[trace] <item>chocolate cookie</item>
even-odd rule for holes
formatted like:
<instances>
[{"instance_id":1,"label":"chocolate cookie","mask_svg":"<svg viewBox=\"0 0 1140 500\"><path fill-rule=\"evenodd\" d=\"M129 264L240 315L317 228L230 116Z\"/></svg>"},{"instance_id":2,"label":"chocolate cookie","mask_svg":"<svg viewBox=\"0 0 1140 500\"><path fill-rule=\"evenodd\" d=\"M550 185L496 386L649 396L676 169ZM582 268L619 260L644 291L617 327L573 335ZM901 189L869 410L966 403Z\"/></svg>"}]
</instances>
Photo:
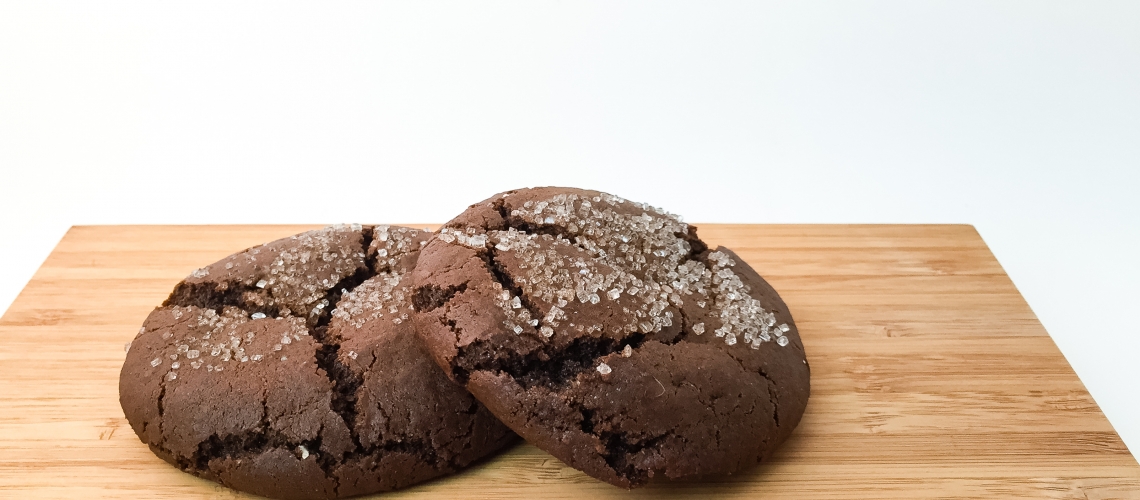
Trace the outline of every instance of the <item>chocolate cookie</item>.
<instances>
[{"instance_id":1,"label":"chocolate cookie","mask_svg":"<svg viewBox=\"0 0 1140 500\"><path fill-rule=\"evenodd\" d=\"M809 372L802 343L786 305L768 283L727 248L708 249L691 226L661 210L604 193L566 188L537 188L505 192L473 206L447 224L423 249L414 275L417 330L437 363L518 434L566 463L594 477L621 487L636 487L659 475L674 478L732 473L766 459L799 423L809 395Z\"/></svg>"},{"instance_id":2,"label":"chocolate cookie","mask_svg":"<svg viewBox=\"0 0 1140 500\"><path fill-rule=\"evenodd\" d=\"M243 251L197 271L178 284L165 303L151 313L129 348L120 379L120 403L134 430L155 454L182 470L240 490L276 498L338 498L399 488L455 471L511 442L515 436L467 393L446 378L421 349L410 318L410 273L430 233L401 227L351 225L311 231Z\"/></svg>"}]
</instances>

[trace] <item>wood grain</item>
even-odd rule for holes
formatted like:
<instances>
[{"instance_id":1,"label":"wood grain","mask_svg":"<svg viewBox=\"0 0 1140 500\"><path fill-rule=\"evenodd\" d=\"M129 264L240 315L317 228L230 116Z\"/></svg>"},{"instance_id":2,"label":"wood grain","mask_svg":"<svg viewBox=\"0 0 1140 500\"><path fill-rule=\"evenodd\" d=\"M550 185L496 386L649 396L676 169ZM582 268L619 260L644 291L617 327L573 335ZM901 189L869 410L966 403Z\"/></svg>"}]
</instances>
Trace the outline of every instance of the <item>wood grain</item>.
<instances>
[{"instance_id":1,"label":"wood grain","mask_svg":"<svg viewBox=\"0 0 1140 500\"><path fill-rule=\"evenodd\" d=\"M700 225L700 234L711 243L732 247L778 289L796 317L812 368L812 397L800 428L773 460L745 473L709 481L657 484L630 492L595 481L525 443L456 476L385 496L396 498L838 498L941 498L948 497L1077 499L1140 498L1140 468L974 229L969 226L818 226ZM307 226L126 226L71 228L0 322L0 497L67 497L222 498L244 496L174 469L152 455L127 426L117 399L117 378L124 355L123 344L132 338L145 317L189 271L246 247L311 228Z\"/></svg>"}]
</instances>

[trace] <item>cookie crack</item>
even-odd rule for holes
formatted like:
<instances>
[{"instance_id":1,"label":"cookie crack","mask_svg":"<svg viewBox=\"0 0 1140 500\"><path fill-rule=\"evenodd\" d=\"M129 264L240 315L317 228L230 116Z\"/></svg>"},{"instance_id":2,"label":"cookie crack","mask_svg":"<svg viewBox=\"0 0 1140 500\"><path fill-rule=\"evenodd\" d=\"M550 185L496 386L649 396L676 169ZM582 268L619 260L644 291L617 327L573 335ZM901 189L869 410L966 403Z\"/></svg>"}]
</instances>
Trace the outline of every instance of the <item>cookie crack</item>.
<instances>
[{"instance_id":1,"label":"cookie crack","mask_svg":"<svg viewBox=\"0 0 1140 500\"><path fill-rule=\"evenodd\" d=\"M367 257L361 266L352 274L340 279L337 283L326 291L322 303L327 304L318 315L310 315L310 325L314 327L327 326L331 320L332 314L342 297L378 274L368 262ZM362 234L368 235L363 238L363 252L367 255L368 247L371 240L371 227L362 230Z\"/></svg>"},{"instance_id":2,"label":"cookie crack","mask_svg":"<svg viewBox=\"0 0 1140 500\"><path fill-rule=\"evenodd\" d=\"M640 333L635 333L619 339L604 337L579 337L554 352L548 347L523 355L513 352L506 357L492 344L485 340L478 340L461 349L453 361L453 372L461 383L465 383L471 372L480 371L507 374L525 389L540 386L555 390L564 389L581 373L595 368L599 358L619 352L628 344L635 350L646 341L647 335Z\"/></svg>"},{"instance_id":3,"label":"cookie crack","mask_svg":"<svg viewBox=\"0 0 1140 500\"><path fill-rule=\"evenodd\" d=\"M375 471L380 464L379 458L392 453L402 453L414 456L425 463L430 464L432 468L448 470L440 467L442 461L430 441L419 439L403 439L397 440L391 439L346 453L342 463L349 463L366 458L375 459L370 470ZM448 461L447 466L452 466ZM453 468L449 470L457 470Z\"/></svg>"},{"instance_id":4,"label":"cookie crack","mask_svg":"<svg viewBox=\"0 0 1140 500\"><path fill-rule=\"evenodd\" d=\"M475 446L474 440L468 439L463 443L463 447L454 453L447 463L457 470L467 464L461 463L460 459L464 454ZM478 411L479 406L477 401L472 398L470 405L463 413L472 416L468 419L467 430L461 435L469 436L473 436L476 423L475 415Z\"/></svg>"},{"instance_id":5,"label":"cookie crack","mask_svg":"<svg viewBox=\"0 0 1140 500\"><path fill-rule=\"evenodd\" d=\"M164 401L166 393L166 378L164 375L160 380L160 391L157 400L158 419L157 423L159 436L161 440L165 440L163 433L163 428L165 409L165 401Z\"/></svg>"},{"instance_id":6,"label":"cookie crack","mask_svg":"<svg viewBox=\"0 0 1140 500\"><path fill-rule=\"evenodd\" d=\"M604 438L607 454L605 462L616 472L623 475L633 485L645 484L650 476L650 471L657 471L657 468L647 469L639 468L631 459L636 455L646 449L656 448L659 443L671 436L673 432L667 432L659 435L639 440L631 440L628 433L615 433Z\"/></svg>"},{"instance_id":7,"label":"cookie crack","mask_svg":"<svg viewBox=\"0 0 1140 500\"><path fill-rule=\"evenodd\" d=\"M382 269L377 269L379 262L379 257L375 252L371 252L371 247L375 237L375 226L362 226L361 235L362 233L362 248L365 256L364 261L364 266L368 269L373 270L374 275L383 272L391 272L390 266L386 266Z\"/></svg>"},{"instance_id":8,"label":"cookie crack","mask_svg":"<svg viewBox=\"0 0 1140 500\"><path fill-rule=\"evenodd\" d=\"M272 447L283 447L292 443L285 435L270 429L266 404L263 398L261 402L262 412L256 427L223 437L216 433L211 434L206 440L199 443L194 453L190 456L179 460L182 469L190 472L199 471L206 473L210 472L209 463L215 459L253 456L263 453Z\"/></svg>"},{"instance_id":9,"label":"cookie crack","mask_svg":"<svg viewBox=\"0 0 1140 500\"><path fill-rule=\"evenodd\" d=\"M780 428L779 413L779 399L776 393L776 389L777 385L763 369L759 369L757 372L768 382L768 390L769 400L773 407L773 412L772 417L776 428Z\"/></svg>"},{"instance_id":10,"label":"cookie crack","mask_svg":"<svg viewBox=\"0 0 1140 500\"><path fill-rule=\"evenodd\" d=\"M448 302L457 294L465 292L467 288L467 281L458 285L453 285L446 287L441 287L435 284L430 284L418 287L414 291L412 295L412 304L415 311L421 313L434 311Z\"/></svg>"},{"instance_id":11,"label":"cookie crack","mask_svg":"<svg viewBox=\"0 0 1140 500\"><path fill-rule=\"evenodd\" d=\"M311 336L322 346L316 350L316 366L321 369L333 386L330 402L330 409L340 417L348 429L354 448L347 453L362 449L355 423L357 416L356 404L358 391L363 382L362 377L339 359L340 338L329 331L332 314L341 299L349 292L378 274L374 269L374 265L369 263L367 255L373 236L373 228L369 226L362 229L362 250L366 256L364 265L351 275L344 278L326 292L325 299L329 305L317 317L315 323L309 327ZM327 464L322 463L322 469L331 478L331 462Z\"/></svg>"},{"instance_id":12,"label":"cookie crack","mask_svg":"<svg viewBox=\"0 0 1140 500\"><path fill-rule=\"evenodd\" d=\"M306 451L315 451L320 449L320 439L299 441L290 439L282 433L263 426L235 434L228 435L224 437L214 434L199 444L193 455L184 461L182 469L188 472L210 472L209 463L218 459L240 459L254 457L273 449L281 449L298 454L302 448ZM327 477L333 478L330 470L317 458L318 462Z\"/></svg>"},{"instance_id":13,"label":"cookie crack","mask_svg":"<svg viewBox=\"0 0 1140 500\"><path fill-rule=\"evenodd\" d=\"M690 248L689 252L686 258L689 261L697 261L707 265L708 261L707 257L708 247L696 234L697 230L696 227L686 224L686 227L690 230L683 233L674 232L674 236L684 240L689 244Z\"/></svg>"},{"instance_id":14,"label":"cookie crack","mask_svg":"<svg viewBox=\"0 0 1140 500\"><path fill-rule=\"evenodd\" d=\"M280 317L280 307L274 303L268 303L261 305L254 303L246 298L247 294L260 295L266 291L253 285L248 285L240 281L230 280L214 284L210 282L189 283L185 281L179 283L169 297L162 303L162 307L176 306L183 307L195 307L203 309L210 309L220 314L226 306L239 308L249 313L262 313L269 317Z\"/></svg>"},{"instance_id":15,"label":"cookie crack","mask_svg":"<svg viewBox=\"0 0 1140 500\"><path fill-rule=\"evenodd\" d=\"M684 307L678 306L672 307L678 312L678 316L681 324L680 332L673 338L666 342L662 342L669 345L673 345L681 342L687 340L688 335L692 332L692 326Z\"/></svg>"},{"instance_id":16,"label":"cookie crack","mask_svg":"<svg viewBox=\"0 0 1140 500\"><path fill-rule=\"evenodd\" d=\"M376 408L380 413L384 420L384 431L381 435L387 436L387 435L391 434L391 419L383 405L383 401L378 401L375 405ZM370 361L367 373L371 373L379 357L374 355ZM356 433L355 429L352 429L352 433L355 439Z\"/></svg>"},{"instance_id":17,"label":"cookie crack","mask_svg":"<svg viewBox=\"0 0 1140 500\"><path fill-rule=\"evenodd\" d=\"M714 417L718 417L716 410L714 410L716 401L719 399L714 396L711 400L706 400L703 389L697 385L687 381L683 381L682 384L686 384L695 389L697 401L701 403L702 406L708 409L712 412ZM720 426L714 426L714 441L717 449L721 449L721 430Z\"/></svg>"},{"instance_id":18,"label":"cookie crack","mask_svg":"<svg viewBox=\"0 0 1140 500\"><path fill-rule=\"evenodd\" d=\"M651 472L662 471L658 468L644 469L638 467L631 459L636 455L647 449L654 449L663 441L673 435L673 431L667 431L660 434L640 437L634 437L630 432L610 431L594 432L600 423L597 419L595 412L579 404L577 409L583 416L580 426L582 431L599 439L606 451L601 454L608 467L617 475L629 481L633 487L647 482Z\"/></svg>"},{"instance_id":19,"label":"cookie crack","mask_svg":"<svg viewBox=\"0 0 1140 500\"><path fill-rule=\"evenodd\" d=\"M536 305L524 294L522 289L502 264L496 260L497 252L494 247L489 247L486 251L479 254L484 261L487 268L493 278L514 296L519 297L521 305L530 313L531 318L543 318L544 316Z\"/></svg>"},{"instance_id":20,"label":"cookie crack","mask_svg":"<svg viewBox=\"0 0 1140 500\"><path fill-rule=\"evenodd\" d=\"M769 401L773 407L773 421L776 427L780 428L779 417L779 398L776 392L777 383L771 378L765 370L761 367L754 371L767 381ZM752 372L744 365L743 361L729 354L729 358L734 360L745 373Z\"/></svg>"}]
</instances>

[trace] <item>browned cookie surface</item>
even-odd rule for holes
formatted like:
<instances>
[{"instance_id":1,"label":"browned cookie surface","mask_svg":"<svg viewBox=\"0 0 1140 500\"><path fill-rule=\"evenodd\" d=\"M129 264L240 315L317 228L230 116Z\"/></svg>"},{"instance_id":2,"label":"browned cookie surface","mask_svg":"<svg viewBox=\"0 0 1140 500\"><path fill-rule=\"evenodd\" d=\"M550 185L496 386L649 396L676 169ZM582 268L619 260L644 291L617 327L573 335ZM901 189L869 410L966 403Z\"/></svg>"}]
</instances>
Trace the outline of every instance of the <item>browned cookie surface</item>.
<instances>
[{"instance_id":1,"label":"browned cookie surface","mask_svg":"<svg viewBox=\"0 0 1140 500\"><path fill-rule=\"evenodd\" d=\"M411 271L430 233L402 227L350 225L307 232L243 251L195 272L177 286L167 302L150 314L130 348L120 378L120 402L133 428L157 455L183 470L241 490L277 498L336 498L399 488L457 470L511 441L513 435L470 395L449 381L421 349L410 318Z\"/></svg>"},{"instance_id":2,"label":"browned cookie surface","mask_svg":"<svg viewBox=\"0 0 1140 500\"><path fill-rule=\"evenodd\" d=\"M448 224L424 247L414 276L418 331L435 360L518 434L570 465L618 486L637 486L658 475L674 478L730 473L746 468L769 456L797 425L809 398L809 372L802 344L788 309L775 291L728 248L708 249L691 226L658 209L599 192L567 188L537 188L507 192L473 206Z\"/></svg>"}]
</instances>

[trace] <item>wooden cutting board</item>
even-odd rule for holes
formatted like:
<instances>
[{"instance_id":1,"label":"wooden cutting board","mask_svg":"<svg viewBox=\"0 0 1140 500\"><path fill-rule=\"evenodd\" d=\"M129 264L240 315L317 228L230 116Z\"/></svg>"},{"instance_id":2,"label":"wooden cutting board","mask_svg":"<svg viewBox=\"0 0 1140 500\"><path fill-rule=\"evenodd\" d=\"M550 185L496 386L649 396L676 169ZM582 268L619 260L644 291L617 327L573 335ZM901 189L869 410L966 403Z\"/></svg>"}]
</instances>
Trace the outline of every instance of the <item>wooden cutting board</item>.
<instances>
[{"instance_id":1,"label":"wooden cutting board","mask_svg":"<svg viewBox=\"0 0 1140 500\"><path fill-rule=\"evenodd\" d=\"M700 225L698 231L706 241L731 247L773 284L787 302L800 329L812 369L812 395L802 424L771 462L734 476L709 481L653 485L634 491L621 490L589 478L525 443L458 475L386 496L404 498L752 498L1134 498L1140 499L1140 468L975 230L963 225L912 226ZM190 271L247 247L311 228L305 226L106 226L72 228L0 321L0 496L7 498L67 497L216 498L243 495L176 470L150 453L128 426L117 400L117 380L127 343L146 316Z\"/></svg>"}]
</instances>

